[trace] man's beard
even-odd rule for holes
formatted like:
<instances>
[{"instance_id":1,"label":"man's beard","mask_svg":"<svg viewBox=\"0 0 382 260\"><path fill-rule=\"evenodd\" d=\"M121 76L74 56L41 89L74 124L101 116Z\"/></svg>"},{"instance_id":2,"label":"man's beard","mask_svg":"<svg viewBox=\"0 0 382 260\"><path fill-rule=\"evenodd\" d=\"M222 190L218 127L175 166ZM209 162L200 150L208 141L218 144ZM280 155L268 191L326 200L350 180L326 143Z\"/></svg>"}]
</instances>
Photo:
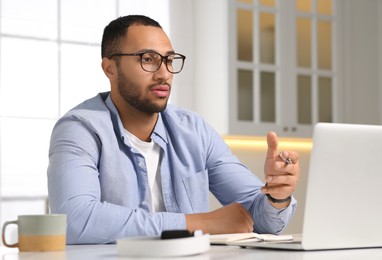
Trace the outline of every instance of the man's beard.
<instances>
[{"instance_id":1,"label":"man's beard","mask_svg":"<svg viewBox=\"0 0 382 260\"><path fill-rule=\"evenodd\" d=\"M162 112L166 108L167 104L167 97L165 103L161 105L162 104L156 104L149 99L145 97L140 97L141 87L135 84L128 81L123 73L118 66L118 89L119 93L124 100L130 105L140 111L147 113L155 113ZM149 88L153 86L149 86ZM143 90L146 91L147 89Z\"/></svg>"}]
</instances>

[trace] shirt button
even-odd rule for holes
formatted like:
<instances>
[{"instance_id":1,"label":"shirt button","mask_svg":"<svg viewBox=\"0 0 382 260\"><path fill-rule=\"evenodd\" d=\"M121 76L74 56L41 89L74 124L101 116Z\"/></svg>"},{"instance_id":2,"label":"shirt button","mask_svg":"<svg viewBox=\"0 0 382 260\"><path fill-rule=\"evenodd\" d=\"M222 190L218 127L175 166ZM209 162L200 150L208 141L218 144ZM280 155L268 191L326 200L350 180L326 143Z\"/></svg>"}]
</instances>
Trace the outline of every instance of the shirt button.
<instances>
[{"instance_id":1,"label":"shirt button","mask_svg":"<svg viewBox=\"0 0 382 260\"><path fill-rule=\"evenodd\" d=\"M140 160L138 163L139 168L144 169L145 169L145 163L144 162Z\"/></svg>"}]
</instances>

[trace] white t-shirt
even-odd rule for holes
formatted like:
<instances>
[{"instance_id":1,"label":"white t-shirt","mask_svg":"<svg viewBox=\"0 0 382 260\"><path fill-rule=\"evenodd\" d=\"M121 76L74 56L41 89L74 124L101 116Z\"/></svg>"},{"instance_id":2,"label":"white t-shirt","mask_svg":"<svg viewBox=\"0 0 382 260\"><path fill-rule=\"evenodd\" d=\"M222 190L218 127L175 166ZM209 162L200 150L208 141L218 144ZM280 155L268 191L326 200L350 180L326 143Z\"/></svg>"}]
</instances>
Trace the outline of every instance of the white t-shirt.
<instances>
[{"instance_id":1,"label":"white t-shirt","mask_svg":"<svg viewBox=\"0 0 382 260\"><path fill-rule=\"evenodd\" d=\"M165 211L165 207L163 201L162 188L161 184L160 163L160 146L152 141L150 142L146 142L142 141L131 133L125 129L127 135L131 142L132 146L140 152L145 159L148 177L149 186L151 194L152 210L155 212L161 212Z\"/></svg>"}]
</instances>

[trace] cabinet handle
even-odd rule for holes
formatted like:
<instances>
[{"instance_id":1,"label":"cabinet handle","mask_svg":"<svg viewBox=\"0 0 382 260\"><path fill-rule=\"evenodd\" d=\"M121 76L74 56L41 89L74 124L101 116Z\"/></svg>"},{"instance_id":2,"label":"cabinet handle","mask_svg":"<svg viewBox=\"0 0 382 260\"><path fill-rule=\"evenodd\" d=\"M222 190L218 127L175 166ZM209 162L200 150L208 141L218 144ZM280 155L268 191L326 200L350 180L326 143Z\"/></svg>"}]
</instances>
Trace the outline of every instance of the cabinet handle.
<instances>
[{"instance_id":1,"label":"cabinet handle","mask_svg":"<svg viewBox=\"0 0 382 260\"><path fill-rule=\"evenodd\" d=\"M297 127L292 127L291 130L292 132L296 132L297 131Z\"/></svg>"},{"instance_id":2,"label":"cabinet handle","mask_svg":"<svg viewBox=\"0 0 382 260\"><path fill-rule=\"evenodd\" d=\"M289 130L289 128L285 126L284 128L283 126L283 131L286 132L290 131Z\"/></svg>"}]
</instances>

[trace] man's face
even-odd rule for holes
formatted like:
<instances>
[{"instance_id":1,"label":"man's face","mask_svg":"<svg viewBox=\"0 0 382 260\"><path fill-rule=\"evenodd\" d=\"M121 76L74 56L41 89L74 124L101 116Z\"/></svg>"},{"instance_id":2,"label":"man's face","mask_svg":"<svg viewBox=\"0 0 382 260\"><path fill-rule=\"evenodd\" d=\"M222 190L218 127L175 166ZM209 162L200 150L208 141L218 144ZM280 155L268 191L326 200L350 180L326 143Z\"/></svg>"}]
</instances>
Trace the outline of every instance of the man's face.
<instances>
[{"instance_id":1,"label":"man's face","mask_svg":"<svg viewBox=\"0 0 382 260\"><path fill-rule=\"evenodd\" d=\"M149 113L154 113L163 111L166 107L170 93L173 74L167 71L164 60L158 71L154 72L147 72L142 69L140 60L140 56L121 56L117 65L117 70L118 76L117 81L118 93L123 100L130 106L142 112ZM149 26L131 26L128 30L128 36L123 41L120 48L120 53L140 53L148 50L153 51L165 56L173 52L171 44L165 32L160 28Z\"/></svg>"}]
</instances>

